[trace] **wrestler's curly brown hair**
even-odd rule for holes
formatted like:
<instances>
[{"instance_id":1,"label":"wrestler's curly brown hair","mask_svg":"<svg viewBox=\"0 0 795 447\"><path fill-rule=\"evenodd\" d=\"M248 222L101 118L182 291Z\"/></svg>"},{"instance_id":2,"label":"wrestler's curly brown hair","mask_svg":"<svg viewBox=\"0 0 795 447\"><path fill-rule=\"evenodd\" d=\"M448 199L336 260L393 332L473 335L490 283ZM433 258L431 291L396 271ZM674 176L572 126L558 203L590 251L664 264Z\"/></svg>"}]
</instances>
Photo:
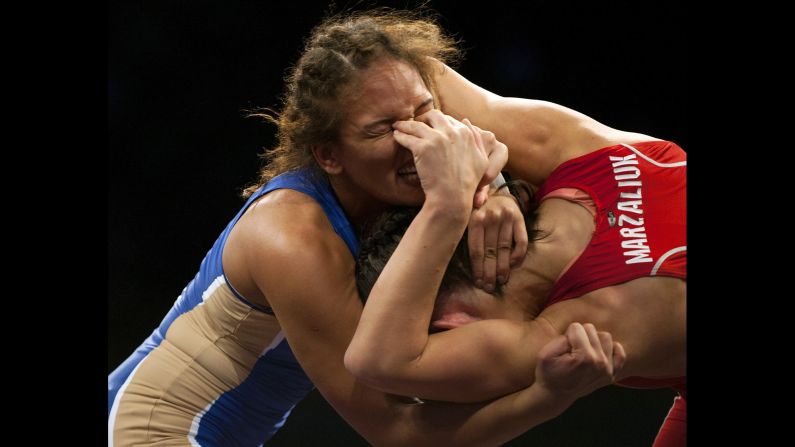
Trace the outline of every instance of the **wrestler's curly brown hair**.
<instances>
[{"instance_id":1,"label":"wrestler's curly brown hair","mask_svg":"<svg viewBox=\"0 0 795 447\"><path fill-rule=\"evenodd\" d=\"M387 57L394 58L415 67L427 87L433 92L431 57L450 64L460 60L462 53L454 39L444 34L427 8L410 11L393 10L388 8L379 8L371 10L341 14L329 17L313 29L297 62L288 72L281 112L261 108L248 114L276 124L278 145L260 156L267 162L260 170L258 181L246 187L242 196L247 197L278 174L303 167L314 167L316 171L321 171L314 161L310 146L335 141L346 108L342 106L347 92L358 84L360 73L377 61Z\"/></svg>"}]
</instances>

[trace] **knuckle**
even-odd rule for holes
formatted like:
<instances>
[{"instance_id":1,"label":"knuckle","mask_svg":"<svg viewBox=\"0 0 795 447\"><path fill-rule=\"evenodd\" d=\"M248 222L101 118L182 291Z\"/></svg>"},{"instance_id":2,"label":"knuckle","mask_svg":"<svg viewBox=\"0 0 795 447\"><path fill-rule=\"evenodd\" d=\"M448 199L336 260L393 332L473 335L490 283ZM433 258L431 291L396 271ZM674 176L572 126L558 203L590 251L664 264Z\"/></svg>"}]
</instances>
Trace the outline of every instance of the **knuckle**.
<instances>
[{"instance_id":1,"label":"knuckle","mask_svg":"<svg viewBox=\"0 0 795 447\"><path fill-rule=\"evenodd\" d=\"M482 225L484 222L485 218L483 208L481 208L472 214L470 218L470 224L478 225Z\"/></svg>"}]
</instances>

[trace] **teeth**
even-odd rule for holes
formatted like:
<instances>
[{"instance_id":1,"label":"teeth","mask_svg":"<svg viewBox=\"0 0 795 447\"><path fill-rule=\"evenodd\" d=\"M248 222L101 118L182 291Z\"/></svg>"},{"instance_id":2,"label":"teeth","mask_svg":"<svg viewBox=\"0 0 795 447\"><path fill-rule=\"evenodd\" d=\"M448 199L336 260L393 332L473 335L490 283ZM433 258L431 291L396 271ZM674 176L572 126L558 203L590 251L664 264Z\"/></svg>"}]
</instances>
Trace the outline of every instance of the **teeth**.
<instances>
[{"instance_id":1,"label":"teeth","mask_svg":"<svg viewBox=\"0 0 795 447\"><path fill-rule=\"evenodd\" d=\"M416 168L415 166L411 166L411 167L404 168L397 170L398 174L416 174Z\"/></svg>"}]
</instances>

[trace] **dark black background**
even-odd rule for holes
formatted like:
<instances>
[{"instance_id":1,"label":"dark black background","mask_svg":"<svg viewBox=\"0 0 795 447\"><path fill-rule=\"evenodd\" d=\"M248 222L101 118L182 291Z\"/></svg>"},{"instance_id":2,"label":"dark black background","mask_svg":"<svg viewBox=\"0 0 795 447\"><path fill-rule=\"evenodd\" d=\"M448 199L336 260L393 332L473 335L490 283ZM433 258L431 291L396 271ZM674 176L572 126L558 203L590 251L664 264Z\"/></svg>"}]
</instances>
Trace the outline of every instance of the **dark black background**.
<instances>
[{"instance_id":1,"label":"dark black background","mask_svg":"<svg viewBox=\"0 0 795 447\"><path fill-rule=\"evenodd\" d=\"M109 171L108 269L108 373L114 368L154 329L185 285L194 276L205 253L242 203L238 194L242 186L256 178L261 148L273 145L274 127L243 117L242 109L258 106L277 107L286 68L298 58L302 40L330 7L326 1L159 1L110 2L109 7L108 78ZM464 6L457 1L429 1L444 28L462 40L467 57L458 70L473 81L501 95L543 99L566 105L613 127L673 140L690 152L688 128L688 11L677 2L568 2L543 0L520 2L492 1ZM583 398L562 416L535 429L508 445L579 446L649 446L674 397L669 390L639 391L610 387ZM364 445L314 391L294 412L283 430L273 439L273 445ZM338 2L335 10L370 5L413 7L420 1L385 2Z\"/></svg>"}]
</instances>

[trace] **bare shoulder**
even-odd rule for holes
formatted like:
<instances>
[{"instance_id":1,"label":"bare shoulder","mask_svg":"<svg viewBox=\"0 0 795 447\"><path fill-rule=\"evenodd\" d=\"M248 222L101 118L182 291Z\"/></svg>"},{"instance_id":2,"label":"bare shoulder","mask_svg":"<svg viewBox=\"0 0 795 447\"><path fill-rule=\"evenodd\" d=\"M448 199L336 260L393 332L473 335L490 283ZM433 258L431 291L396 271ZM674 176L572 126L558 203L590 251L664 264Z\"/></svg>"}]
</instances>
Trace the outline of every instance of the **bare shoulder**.
<instances>
[{"instance_id":1,"label":"bare shoulder","mask_svg":"<svg viewBox=\"0 0 795 447\"><path fill-rule=\"evenodd\" d=\"M300 243L306 246L318 245L314 243L323 240L316 238L335 233L321 206L312 198L298 191L287 189L280 189L272 192L253 203L241 218L236 226L242 238L251 246L266 246L272 249L277 249L286 244L291 246Z\"/></svg>"},{"instance_id":2,"label":"bare shoulder","mask_svg":"<svg viewBox=\"0 0 795 447\"><path fill-rule=\"evenodd\" d=\"M659 138L636 132L631 132L613 128L581 113L572 111L571 115L572 119L570 128L564 133L561 151L562 155L562 162L603 148L620 144L632 144L649 141L660 141Z\"/></svg>"},{"instance_id":3,"label":"bare shoulder","mask_svg":"<svg viewBox=\"0 0 795 447\"><path fill-rule=\"evenodd\" d=\"M678 278L660 277L642 277L627 282L598 289L578 297L556 303L544 310L542 315L554 322L555 327L560 329L575 321L590 322L607 330L611 331L631 320L640 324L646 324L654 321L669 322L683 317L686 301L686 281Z\"/></svg>"},{"instance_id":4,"label":"bare shoulder","mask_svg":"<svg viewBox=\"0 0 795 447\"><path fill-rule=\"evenodd\" d=\"M236 244L250 269L251 276L259 283L274 283L270 279L277 279L280 284L293 277L303 277L307 270L313 268L327 270L332 266L346 265L352 264L353 260L347 247L334 230L321 206L312 198L304 194L293 190L284 189L272 192L253 204L241 218L235 229L237 239Z\"/></svg>"},{"instance_id":5,"label":"bare shoulder","mask_svg":"<svg viewBox=\"0 0 795 447\"><path fill-rule=\"evenodd\" d=\"M683 279L668 277L642 277L623 283L599 289L584 295L580 299L611 311L618 311L622 309L639 309L653 317L666 315L666 309L672 309L682 306L686 303L686 292L687 282Z\"/></svg>"}]
</instances>

